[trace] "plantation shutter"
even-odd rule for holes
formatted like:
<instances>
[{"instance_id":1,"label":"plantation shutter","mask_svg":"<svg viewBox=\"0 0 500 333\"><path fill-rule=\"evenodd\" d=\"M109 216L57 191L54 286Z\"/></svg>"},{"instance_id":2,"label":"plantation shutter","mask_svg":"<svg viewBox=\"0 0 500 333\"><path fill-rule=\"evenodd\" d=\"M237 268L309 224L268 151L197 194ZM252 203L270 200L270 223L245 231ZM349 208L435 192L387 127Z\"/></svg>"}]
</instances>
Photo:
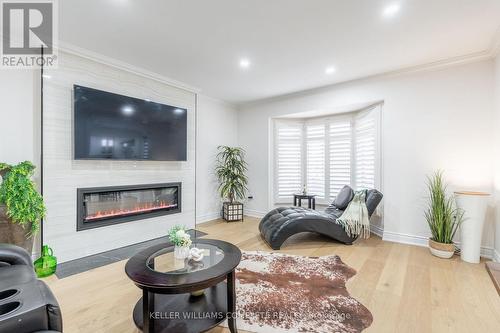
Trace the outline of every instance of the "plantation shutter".
<instances>
[{"instance_id":1,"label":"plantation shutter","mask_svg":"<svg viewBox=\"0 0 500 333\"><path fill-rule=\"evenodd\" d=\"M329 191L330 200L333 200L344 185L350 185L351 181L352 134L352 123L351 119L345 119L341 120L332 120L329 125L329 168L330 172Z\"/></svg>"},{"instance_id":2,"label":"plantation shutter","mask_svg":"<svg viewBox=\"0 0 500 333\"><path fill-rule=\"evenodd\" d=\"M325 123L321 124L306 124L306 178L307 192L315 195L320 199L325 198Z\"/></svg>"},{"instance_id":3,"label":"plantation shutter","mask_svg":"<svg viewBox=\"0 0 500 333\"><path fill-rule=\"evenodd\" d=\"M302 153L303 131L303 123L295 123L277 122L276 141L276 145L277 149L275 162L276 168L275 199L278 201L291 200L293 193L299 192L302 187Z\"/></svg>"},{"instance_id":4,"label":"plantation shutter","mask_svg":"<svg viewBox=\"0 0 500 333\"><path fill-rule=\"evenodd\" d=\"M372 111L363 113L356 117L355 124L355 154L354 158L355 164L355 183L357 189L368 189L375 188L376 162L376 155L377 147L376 134L377 130L375 112Z\"/></svg>"},{"instance_id":5,"label":"plantation shutter","mask_svg":"<svg viewBox=\"0 0 500 333\"><path fill-rule=\"evenodd\" d=\"M349 185L355 189L366 189L377 188L380 184L379 136L381 116L381 106L379 105L368 110L349 114L337 115L321 118L276 120L274 135L274 195L275 203L290 203L293 193L301 191L305 183L308 192L317 195L318 204L328 204L337 196L341 188L345 185Z\"/></svg>"}]
</instances>

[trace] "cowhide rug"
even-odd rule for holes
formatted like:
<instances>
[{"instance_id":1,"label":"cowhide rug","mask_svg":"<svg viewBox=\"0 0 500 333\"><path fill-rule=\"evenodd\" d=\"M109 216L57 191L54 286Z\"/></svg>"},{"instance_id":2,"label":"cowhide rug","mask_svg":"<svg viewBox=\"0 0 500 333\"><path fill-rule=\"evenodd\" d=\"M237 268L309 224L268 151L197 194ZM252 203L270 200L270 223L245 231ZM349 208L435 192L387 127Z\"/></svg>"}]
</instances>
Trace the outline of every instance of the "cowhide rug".
<instances>
[{"instance_id":1,"label":"cowhide rug","mask_svg":"<svg viewBox=\"0 0 500 333\"><path fill-rule=\"evenodd\" d=\"M236 271L237 307L238 316L237 323L238 329L257 333L290 332L318 332L322 333L347 332L360 332L372 324L373 316L368 309L349 295L345 285L347 280L356 274L355 270L342 262L339 256L330 256L317 258L262 252L244 252L241 262Z\"/></svg>"}]
</instances>

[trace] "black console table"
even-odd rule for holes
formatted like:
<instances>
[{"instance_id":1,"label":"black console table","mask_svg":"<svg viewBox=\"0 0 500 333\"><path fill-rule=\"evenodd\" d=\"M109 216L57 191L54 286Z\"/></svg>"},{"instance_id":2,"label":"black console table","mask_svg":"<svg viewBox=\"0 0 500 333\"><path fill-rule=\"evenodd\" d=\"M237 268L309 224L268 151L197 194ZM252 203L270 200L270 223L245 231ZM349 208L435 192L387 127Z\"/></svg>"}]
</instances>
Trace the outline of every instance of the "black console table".
<instances>
[{"instance_id":1,"label":"black console table","mask_svg":"<svg viewBox=\"0 0 500 333\"><path fill-rule=\"evenodd\" d=\"M309 194L304 194L300 193L300 194L295 193L293 196L294 196L294 201L293 205L301 207L302 198L303 199L307 199L308 201L308 208L311 209L315 209L315 196L317 195Z\"/></svg>"}]
</instances>

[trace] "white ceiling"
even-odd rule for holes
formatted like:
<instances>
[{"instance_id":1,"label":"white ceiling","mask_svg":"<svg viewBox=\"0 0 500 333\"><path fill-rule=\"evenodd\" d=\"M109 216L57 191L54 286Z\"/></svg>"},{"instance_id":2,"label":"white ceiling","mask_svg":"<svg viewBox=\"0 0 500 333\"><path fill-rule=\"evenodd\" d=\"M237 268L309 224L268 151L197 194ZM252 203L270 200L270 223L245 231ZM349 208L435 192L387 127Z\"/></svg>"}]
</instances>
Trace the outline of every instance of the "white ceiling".
<instances>
[{"instance_id":1,"label":"white ceiling","mask_svg":"<svg viewBox=\"0 0 500 333\"><path fill-rule=\"evenodd\" d=\"M241 103L331 84L489 49L500 24L500 0L174 0L59 0L60 15L59 32L61 41L140 67L199 88L205 94L234 103ZM383 17L382 12L386 6L393 3L400 4L400 12L390 19ZM244 56L252 62L245 71L239 67L239 62ZM324 74L327 66L335 66L336 72L330 75Z\"/></svg>"}]
</instances>

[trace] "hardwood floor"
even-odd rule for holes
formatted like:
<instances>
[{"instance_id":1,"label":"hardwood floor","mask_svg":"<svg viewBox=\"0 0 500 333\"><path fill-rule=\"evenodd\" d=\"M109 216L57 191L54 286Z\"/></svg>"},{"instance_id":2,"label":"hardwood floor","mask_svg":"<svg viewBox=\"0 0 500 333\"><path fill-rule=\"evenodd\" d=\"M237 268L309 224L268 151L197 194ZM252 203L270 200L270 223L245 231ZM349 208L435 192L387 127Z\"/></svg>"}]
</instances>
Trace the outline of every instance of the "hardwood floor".
<instances>
[{"instance_id":1,"label":"hardwood floor","mask_svg":"<svg viewBox=\"0 0 500 333\"><path fill-rule=\"evenodd\" d=\"M374 236L367 240L362 240L349 247L314 234L300 234L288 240L280 252L308 256L339 255L345 263L356 269L358 273L346 284L350 294L365 305L373 314L374 322L365 332L500 332L500 299L485 269L484 264L470 264L463 262L456 256L449 260L434 258L426 248L381 241L380 237ZM55 276L46 279L62 307L65 333L80 332L84 333L113 332L122 333L137 332L131 317L133 307L141 295L140 291L124 274L125 260L58 280ZM199 229L209 234L204 237L229 241L237 245L243 250L271 250L258 234L258 219L248 217L243 223L228 223L218 220L199 225ZM219 327L209 331L213 333L223 333L230 332L225 328Z\"/></svg>"}]
</instances>

